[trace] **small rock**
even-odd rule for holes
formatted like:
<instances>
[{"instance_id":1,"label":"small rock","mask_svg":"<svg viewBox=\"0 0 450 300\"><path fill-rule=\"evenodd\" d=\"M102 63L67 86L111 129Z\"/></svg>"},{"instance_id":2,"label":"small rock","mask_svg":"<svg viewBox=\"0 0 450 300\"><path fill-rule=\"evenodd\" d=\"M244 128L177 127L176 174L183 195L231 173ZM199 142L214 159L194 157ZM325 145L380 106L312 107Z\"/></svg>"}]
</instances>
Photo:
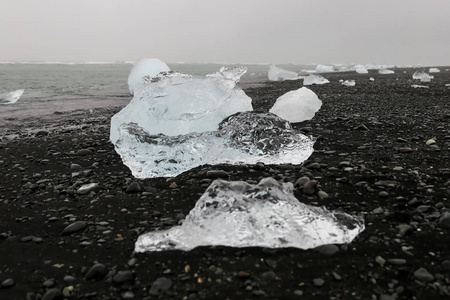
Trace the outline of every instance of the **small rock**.
<instances>
[{"instance_id":1,"label":"small rock","mask_svg":"<svg viewBox=\"0 0 450 300\"><path fill-rule=\"evenodd\" d=\"M276 277L276 276L275 272L271 271L266 271L268 272L264 272L261 276L261 278L265 281L270 281L275 279Z\"/></svg>"},{"instance_id":2,"label":"small rock","mask_svg":"<svg viewBox=\"0 0 450 300\"><path fill-rule=\"evenodd\" d=\"M446 213L443 213L439 220L439 225L443 228L450 229L450 213L448 212L444 212Z\"/></svg>"},{"instance_id":3,"label":"small rock","mask_svg":"<svg viewBox=\"0 0 450 300\"><path fill-rule=\"evenodd\" d=\"M369 130L367 126L363 124L358 125L355 129L358 130L362 130L367 131Z\"/></svg>"},{"instance_id":4,"label":"small rock","mask_svg":"<svg viewBox=\"0 0 450 300\"><path fill-rule=\"evenodd\" d=\"M338 252L339 250L339 248L335 245L331 244L329 245L325 245L317 247L316 250L320 253L324 255L325 255L329 256L334 254Z\"/></svg>"},{"instance_id":5,"label":"small rock","mask_svg":"<svg viewBox=\"0 0 450 300\"><path fill-rule=\"evenodd\" d=\"M414 272L414 277L420 281L425 282L429 282L434 280L434 276L428 272L425 268L422 267L420 268Z\"/></svg>"},{"instance_id":6,"label":"small rock","mask_svg":"<svg viewBox=\"0 0 450 300\"><path fill-rule=\"evenodd\" d=\"M329 197L329 196L326 192L322 191L320 191L316 194L318 195L320 199L325 199Z\"/></svg>"},{"instance_id":7,"label":"small rock","mask_svg":"<svg viewBox=\"0 0 450 300\"><path fill-rule=\"evenodd\" d=\"M209 170L208 172L207 170L206 176L209 178L228 178L229 174L225 171L221 170Z\"/></svg>"},{"instance_id":8,"label":"small rock","mask_svg":"<svg viewBox=\"0 0 450 300\"><path fill-rule=\"evenodd\" d=\"M312 163L307 166L306 167L306 168L311 169L320 169L320 164L316 162L315 162L313 163Z\"/></svg>"},{"instance_id":9,"label":"small rock","mask_svg":"<svg viewBox=\"0 0 450 300\"><path fill-rule=\"evenodd\" d=\"M121 285L127 282L133 282L134 280L134 274L130 271L126 270L128 271L119 271L113 278L113 282L116 284Z\"/></svg>"},{"instance_id":10,"label":"small rock","mask_svg":"<svg viewBox=\"0 0 450 300\"><path fill-rule=\"evenodd\" d=\"M172 285L172 280L168 278L164 277L160 277L153 282L149 292L151 296L152 295L159 295L163 293L169 289Z\"/></svg>"},{"instance_id":11,"label":"small rock","mask_svg":"<svg viewBox=\"0 0 450 300\"><path fill-rule=\"evenodd\" d=\"M398 151L402 153L408 153L413 151L413 149L409 147L402 147L398 148Z\"/></svg>"},{"instance_id":12,"label":"small rock","mask_svg":"<svg viewBox=\"0 0 450 300\"><path fill-rule=\"evenodd\" d=\"M375 260L380 266L384 266L384 265L386 261L385 259L380 256L377 256L375 259Z\"/></svg>"},{"instance_id":13,"label":"small rock","mask_svg":"<svg viewBox=\"0 0 450 300\"><path fill-rule=\"evenodd\" d=\"M59 298L61 296L61 292L59 288L54 288L50 289L45 293L41 299L42 300L51 300Z\"/></svg>"},{"instance_id":14,"label":"small rock","mask_svg":"<svg viewBox=\"0 0 450 300\"><path fill-rule=\"evenodd\" d=\"M94 152L88 149L81 149L77 151L76 154L78 156L83 156L92 155L93 153Z\"/></svg>"},{"instance_id":15,"label":"small rock","mask_svg":"<svg viewBox=\"0 0 450 300\"><path fill-rule=\"evenodd\" d=\"M126 192L127 193L138 193L142 191L142 190L138 182L134 182L132 183L127 187Z\"/></svg>"},{"instance_id":16,"label":"small rock","mask_svg":"<svg viewBox=\"0 0 450 300\"><path fill-rule=\"evenodd\" d=\"M436 143L437 142L433 139L430 139L426 141L426 145L432 145Z\"/></svg>"},{"instance_id":17,"label":"small rock","mask_svg":"<svg viewBox=\"0 0 450 300\"><path fill-rule=\"evenodd\" d=\"M69 235L82 230L86 228L87 226L86 222L82 221L77 221L73 223L64 228L63 233L63 235Z\"/></svg>"},{"instance_id":18,"label":"small rock","mask_svg":"<svg viewBox=\"0 0 450 300\"><path fill-rule=\"evenodd\" d=\"M324 285L325 281L324 279L320 278L316 278L312 280L314 281L313 282L314 286L320 287Z\"/></svg>"},{"instance_id":19,"label":"small rock","mask_svg":"<svg viewBox=\"0 0 450 300\"><path fill-rule=\"evenodd\" d=\"M374 215L375 214L380 214L384 212L384 210L380 207L376 208L373 210Z\"/></svg>"},{"instance_id":20,"label":"small rock","mask_svg":"<svg viewBox=\"0 0 450 300\"><path fill-rule=\"evenodd\" d=\"M7 279L2 282L0 287L3 288L10 288L15 285L15 283L13 279L11 278L9 278Z\"/></svg>"},{"instance_id":21,"label":"small rock","mask_svg":"<svg viewBox=\"0 0 450 300\"><path fill-rule=\"evenodd\" d=\"M385 191L381 191L380 193L379 191L379 197L384 198L388 197L389 195L389 193Z\"/></svg>"},{"instance_id":22,"label":"small rock","mask_svg":"<svg viewBox=\"0 0 450 300\"><path fill-rule=\"evenodd\" d=\"M310 180L303 185L302 190L303 193L309 195L314 195L316 190L317 182L316 180Z\"/></svg>"},{"instance_id":23,"label":"small rock","mask_svg":"<svg viewBox=\"0 0 450 300\"><path fill-rule=\"evenodd\" d=\"M77 191L78 194L83 195L89 194L89 193L93 191L95 192L101 189L98 183L89 183L91 184L86 184L80 187Z\"/></svg>"},{"instance_id":24,"label":"small rock","mask_svg":"<svg viewBox=\"0 0 450 300\"><path fill-rule=\"evenodd\" d=\"M86 274L86 279L89 280L100 280L104 278L108 272L108 270L105 265L98 263L96 264L95 264L90 268Z\"/></svg>"}]
</instances>

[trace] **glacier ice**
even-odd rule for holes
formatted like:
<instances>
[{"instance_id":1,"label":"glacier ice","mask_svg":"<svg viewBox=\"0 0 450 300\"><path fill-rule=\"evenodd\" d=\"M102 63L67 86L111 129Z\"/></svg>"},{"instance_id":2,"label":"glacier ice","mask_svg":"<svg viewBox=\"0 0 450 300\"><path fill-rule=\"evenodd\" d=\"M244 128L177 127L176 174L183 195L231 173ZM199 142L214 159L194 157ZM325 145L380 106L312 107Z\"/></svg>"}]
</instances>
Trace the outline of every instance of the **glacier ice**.
<instances>
[{"instance_id":1,"label":"glacier ice","mask_svg":"<svg viewBox=\"0 0 450 300\"><path fill-rule=\"evenodd\" d=\"M338 211L330 211L322 207L309 206L300 202L294 196L292 183L280 183L272 178L264 178L256 186L242 181L234 181L215 180L200 198L181 225L167 230L155 231L141 235L135 244L135 252L173 250L177 249L187 251L199 246L219 245L234 247L262 247L279 248L294 247L302 249L308 249L327 244L336 244L349 243L361 232L365 229L363 217L354 216Z\"/></svg>"},{"instance_id":2,"label":"glacier ice","mask_svg":"<svg viewBox=\"0 0 450 300\"><path fill-rule=\"evenodd\" d=\"M392 70L387 69L383 68L382 68L378 70L378 73L381 74L393 74L396 73Z\"/></svg>"},{"instance_id":3,"label":"glacier ice","mask_svg":"<svg viewBox=\"0 0 450 300\"><path fill-rule=\"evenodd\" d=\"M270 110L270 112L275 114L282 118L291 122L301 122L307 120L312 119L317 111L321 108L322 102L313 91L305 87L303 87L297 90L288 92L281 96L277 99L274 105Z\"/></svg>"},{"instance_id":4,"label":"glacier ice","mask_svg":"<svg viewBox=\"0 0 450 300\"><path fill-rule=\"evenodd\" d=\"M304 78L303 86L304 85L321 84L325 84L330 82L327 79L320 75L310 74L310 75Z\"/></svg>"},{"instance_id":5,"label":"glacier ice","mask_svg":"<svg viewBox=\"0 0 450 300\"><path fill-rule=\"evenodd\" d=\"M329 65L325 65L319 64L316 67L316 73L327 73L334 72L334 67Z\"/></svg>"},{"instance_id":6,"label":"glacier ice","mask_svg":"<svg viewBox=\"0 0 450 300\"><path fill-rule=\"evenodd\" d=\"M356 82L355 84L355 80L346 80L341 83L341 84L345 86L351 87L355 86Z\"/></svg>"},{"instance_id":7,"label":"glacier ice","mask_svg":"<svg viewBox=\"0 0 450 300\"><path fill-rule=\"evenodd\" d=\"M268 73L268 79L271 81L277 81L292 80L296 80L300 78L298 74L295 72L286 70L274 65L270 65Z\"/></svg>"},{"instance_id":8,"label":"glacier ice","mask_svg":"<svg viewBox=\"0 0 450 300\"><path fill-rule=\"evenodd\" d=\"M416 79L421 81L422 82L431 82L431 78L432 79L435 77L432 75L430 75L426 73L423 71L416 71L412 76L413 79Z\"/></svg>"},{"instance_id":9,"label":"glacier ice","mask_svg":"<svg viewBox=\"0 0 450 300\"><path fill-rule=\"evenodd\" d=\"M138 126L145 129L146 133L151 135L160 134L172 136L191 133L217 130L219 123L225 118L237 112L252 110L251 100L236 83L246 70L241 68L225 69L220 72L209 76L193 76L185 74L171 72L161 73L153 77L144 77L142 86L139 87L130 103L118 113L111 118L110 140L115 144L119 137L119 128L120 124L134 123Z\"/></svg>"},{"instance_id":10,"label":"glacier ice","mask_svg":"<svg viewBox=\"0 0 450 300\"><path fill-rule=\"evenodd\" d=\"M115 144L115 149L122 159L123 163L129 167L133 175L138 178L169 177L176 176L188 170L204 164L238 164L242 163L253 164L260 162L268 164L279 164L288 163L299 164L306 160L313 152L314 139L301 134L292 129L290 123L274 114L255 111L248 111L234 114L223 120L216 131L209 131L201 133L193 132L186 134L171 136L150 133L136 123L130 121L119 124L118 129L118 138Z\"/></svg>"},{"instance_id":11,"label":"glacier ice","mask_svg":"<svg viewBox=\"0 0 450 300\"><path fill-rule=\"evenodd\" d=\"M373 70L386 69L387 67L386 65L370 64L366 64L365 67L368 70Z\"/></svg>"},{"instance_id":12,"label":"glacier ice","mask_svg":"<svg viewBox=\"0 0 450 300\"><path fill-rule=\"evenodd\" d=\"M416 88L424 88L428 89L429 87L430 86L418 85L414 84L412 85L411 86L411 87Z\"/></svg>"},{"instance_id":13,"label":"glacier ice","mask_svg":"<svg viewBox=\"0 0 450 300\"><path fill-rule=\"evenodd\" d=\"M356 67L355 65L355 69L356 73L361 74L367 74L368 72L368 70L364 67L366 66L361 65L357 65Z\"/></svg>"},{"instance_id":14,"label":"glacier ice","mask_svg":"<svg viewBox=\"0 0 450 300\"><path fill-rule=\"evenodd\" d=\"M17 102L24 92L24 89L21 89L10 92L1 94L0 95L0 104L12 104L16 102Z\"/></svg>"},{"instance_id":15,"label":"glacier ice","mask_svg":"<svg viewBox=\"0 0 450 300\"><path fill-rule=\"evenodd\" d=\"M429 71L429 73L439 73L440 71L440 69L436 68L430 68Z\"/></svg>"},{"instance_id":16,"label":"glacier ice","mask_svg":"<svg viewBox=\"0 0 450 300\"><path fill-rule=\"evenodd\" d=\"M142 85L142 78L145 76L153 77L162 72L167 72L171 70L165 63L158 59L154 58L149 59L147 58L142 58L136 62L133 67L129 75L128 79L129 91L133 96L135 89Z\"/></svg>"}]
</instances>

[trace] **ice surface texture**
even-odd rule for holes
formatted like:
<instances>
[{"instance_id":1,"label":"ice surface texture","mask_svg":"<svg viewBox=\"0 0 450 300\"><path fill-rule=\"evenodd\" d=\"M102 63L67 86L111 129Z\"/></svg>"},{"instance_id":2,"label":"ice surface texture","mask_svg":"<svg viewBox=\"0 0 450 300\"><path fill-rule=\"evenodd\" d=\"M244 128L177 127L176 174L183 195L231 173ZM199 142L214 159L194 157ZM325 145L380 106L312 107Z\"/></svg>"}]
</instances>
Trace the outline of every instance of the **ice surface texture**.
<instances>
[{"instance_id":1,"label":"ice surface texture","mask_svg":"<svg viewBox=\"0 0 450 300\"><path fill-rule=\"evenodd\" d=\"M194 76L178 73L162 73L154 77L144 77L144 84L137 90L131 102L111 119L110 139L115 144L119 137L119 128L120 124L134 123L145 130L148 135L161 134L172 136L191 133L217 130L219 123L225 118L237 112L252 110L251 100L236 83L247 69L243 68L228 69L224 68L219 72L208 77L202 76Z\"/></svg>"},{"instance_id":2,"label":"ice surface texture","mask_svg":"<svg viewBox=\"0 0 450 300\"><path fill-rule=\"evenodd\" d=\"M325 78L320 75L316 75L312 74L304 78L303 86L304 85L321 84L329 83L329 81Z\"/></svg>"},{"instance_id":3,"label":"ice surface texture","mask_svg":"<svg viewBox=\"0 0 450 300\"><path fill-rule=\"evenodd\" d=\"M329 65L324 65L318 64L316 67L316 73L327 73L334 72L334 67Z\"/></svg>"},{"instance_id":4,"label":"ice surface texture","mask_svg":"<svg viewBox=\"0 0 450 300\"><path fill-rule=\"evenodd\" d=\"M431 78L432 79L435 77L432 75L430 75L426 73L423 71L417 71L413 74L412 78L415 79L417 79L421 81L422 82L431 82Z\"/></svg>"},{"instance_id":5,"label":"ice surface texture","mask_svg":"<svg viewBox=\"0 0 450 300\"><path fill-rule=\"evenodd\" d=\"M278 81L291 80L295 80L301 78L297 73L283 69L274 65L269 66L268 79L271 81Z\"/></svg>"},{"instance_id":6,"label":"ice surface texture","mask_svg":"<svg viewBox=\"0 0 450 300\"><path fill-rule=\"evenodd\" d=\"M293 194L293 183L280 183L272 178L265 178L257 185L252 185L242 181L231 182L222 180L215 180L200 198L187 216L182 225L166 230L152 232L141 235L135 245L135 252L171 250L175 249L187 251L199 246L216 245L235 247L260 247L281 248L292 247L307 249L327 244L334 244L349 243L365 228L363 218L336 211L329 211L325 208L309 206L298 201Z\"/></svg>"},{"instance_id":7,"label":"ice surface texture","mask_svg":"<svg viewBox=\"0 0 450 300\"><path fill-rule=\"evenodd\" d=\"M134 122L124 122L118 127L119 133L119 138L115 146L117 153L121 156L124 163L131 169L133 176L143 178L176 176L188 170L204 164L238 164L242 163L253 164L260 162L268 164L280 164L287 163L300 164L310 156L313 152L314 139L301 134L292 129L289 122L273 114L254 111L233 114L221 122L217 130L200 133L191 133L174 136L151 134Z\"/></svg>"},{"instance_id":8,"label":"ice surface texture","mask_svg":"<svg viewBox=\"0 0 450 300\"><path fill-rule=\"evenodd\" d=\"M21 89L17 90L7 93L0 94L0 104L12 104L16 102L17 102L24 92L24 89Z\"/></svg>"},{"instance_id":9,"label":"ice surface texture","mask_svg":"<svg viewBox=\"0 0 450 300\"><path fill-rule=\"evenodd\" d=\"M270 110L270 112L275 114L282 118L291 122L301 122L307 120L312 119L317 111L321 108L322 102L313 91L305 87L303 87L297 90L288 92L277 99L275 104Z\"/></svg>"},{"instance_id":10,"label":"ice surface texture","mask_svg":"<svg viewBox=\"0 0 450 300\"><path fill-rule=\"evenodd\" d=\"M149 59L147 58L142 58L136 62L131 71L128 78L128 82L130 93L133 95L136 88L143 84L142 79L145 75L146 76L154 77L161 72L167 72L171 70L165 63L158 59L154 58Z\"/></svg>"}]
</instances>

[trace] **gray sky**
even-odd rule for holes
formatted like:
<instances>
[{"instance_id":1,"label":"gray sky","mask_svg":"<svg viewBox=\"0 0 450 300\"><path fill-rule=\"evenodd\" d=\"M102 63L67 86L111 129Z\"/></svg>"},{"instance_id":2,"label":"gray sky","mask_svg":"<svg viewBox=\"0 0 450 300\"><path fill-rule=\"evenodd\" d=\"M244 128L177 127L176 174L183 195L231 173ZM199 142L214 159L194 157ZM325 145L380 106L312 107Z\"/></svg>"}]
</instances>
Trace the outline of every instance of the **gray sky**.
<instances>
[{"instance_id":1,"label":"gray sky","mask_svg":"<svg viewBox=\"0 0 450 300\"><path fill-rule=\"evenodd\" d=\"M114 0L2 0L0 7L0 61L134 61L142 57L156 57L168 63L179 62L291 63L356 63L450 65L450 1L446 0L277 0Z\"/></svg>"}]
</instances>

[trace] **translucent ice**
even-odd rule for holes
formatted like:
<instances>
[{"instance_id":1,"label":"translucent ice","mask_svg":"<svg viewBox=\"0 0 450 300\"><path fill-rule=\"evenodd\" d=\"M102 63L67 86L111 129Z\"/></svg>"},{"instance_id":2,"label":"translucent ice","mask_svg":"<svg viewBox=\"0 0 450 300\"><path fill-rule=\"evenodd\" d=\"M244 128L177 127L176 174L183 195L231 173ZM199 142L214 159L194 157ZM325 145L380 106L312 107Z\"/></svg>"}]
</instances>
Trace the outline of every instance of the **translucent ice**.
<instances>
[{"instance_id":1,"label":"translucent ice","mask_svg":"<svg viewBox=\"0 0 450 300\"><path fill-rule=\"evenodd\" d=\"M24 89L20 89L18 90L17 90L7 93L0 94L0 104L12 104L18 101L18 100L22 95L24 93Z\"/></svg>"},{"instance_id":2,"label":"translucent ice","mask_svg":"<svg viewBox=\"0 0 450 300\"><path fill-rule=\"evenodd\" d=\"M299 164L306 160L313 152L314 139L305 136L292 129L290 123L273 114L251 111L233 114L221 122L216 131L170 136L159 134L151 134L134 122L124 122L118 126L118 139L115 145L116 151L121 157L123 162L131 169L133 176L140 178L163 177L175 176L192 168L205 164L218 164L222 163L233 164L245 163L250 164L261 162L268 164L279 164L288 163Z\"/></svg>"},{"instance_id":3,"label":"translucent ice","mask_svg":"<svg viewBox=\"0 0 450 300\"><path fill-rule=\"evenodd\" d=\"M303 86L304 85L321 84L329 83L329 81L325 78L320 75L310 74L310 75L304 78Z\"/></svg>"},{"instance_id":4,"label":"translucent ice","mask_svg":"<svg viewBox=\"0 0 450 300\"><path fill-rule=\"evenodd\" d=\"M251 100L236 83L247 69L237 68L235 69L224 69L220 72L209 76L193 76L174 72L162 73L154 77L144 77L142 85L137 89L131 102L111 119L111 127L110 136L111 140L114 144L119 139L119 125L133 123L142 128L150 135L161 134L172 136L191 133L217 130L219 123L225 118L237 112L252 110Z\"/></svg>"},{"instance_id":5,"label":"translucent ice","mask_svg":"<svg viewBox=\"0 0 450 300\"><path fill-rule=\"evenodd\" d=\"M346 80L342 82L342 85L346 86L351 87L355 86L356 82L355 84L355 80Z\"/></svg>"},{"instance_id":6,"label":"translucent ice","mask_svg":"<svg viewBox=\"0 0 450 300\"><path fill-rule=\"evenodd\" d=\"M368 72L368 70L364 67L366 66L361 65L357 65L356 67L355 65L355 69L356 73L361 74L367 74Z\"/></svg>"},{"instance_id":7,"label":"translucent ice","mask_svg":"<svg viewBox=\"0 0 450 300\"><path fill-rule=\"evenodd\" d=\"M278 81L291 80L295 80L300 78L298 74L294 72L283 69L272 64L269 68L268 75L268 79L271 81Z\"/></svg>"},{"instance_id":8,"label":"translucent ice","mask_svg":"<svg viewBox=\"0 0 450 300\"><path fill-rule=\"evenodd\" d=\"M422 82L429 82L435 77L432 75L430 75L426 73L423 71L417 71L413 74L412 78L415 79L417 79L421 81Z\"/></svg>"},{"instance_id":9,"label":"translucent ice","mask_svg":"<svg viewBox=\"0 0 450 300\"><path fill-rule=\"evenodd\" d=\"M439 73L440 71L440 69L436 68L430 68L429 71L429 73Z\"/></svg>"},{"instance_id":10,"label":"translucent ice","mask_svg":"<svg viewBox=\"0 0 450 300\"><path fill-rule=\"evenodd\" d=\"M327 73L334 72L334 68L333 66L325 65L318 64L316 67L316 73Z\"/></svg>"},{"instance_id":11,"label":"translucent ice","mask_svg":"<svg viewBox=\"0 0 450 300\"><path fill-rule=\"evenodd\" d=\"M422 85L418 85L414 84L415 85L411 85L411 87L416 88L424 88L428 89L430 87Z\"/></svg>"},{"instance_id":12,"label":"translucent ice","mask_svg":"<svg viewBox=\"0 0 450 300\"><path fill-rule=\"evenodd\" d=\"M292 183L280 183L272 178L265 178L257 185L252 185L242 181L229 182L222 180L215 180L200 198L187 216L182 225L166 230L150 232L140 236L135 245L135 252L171 250L177 249L187 251L199 246L220 245L234 247L262 247L279 248L294 247L304 249L308 249L327 244L334 244L349 243L365 228L363 218L336 211L330 211L325 208L309 206L298 201L294 196Z\"/></svg>"},{"instance_id":13,"label":"translucent ice","mask_svg":"<svg viewBox=\"0 0 450 300\"><path fill-rule=\"evenodd\" d=\"M167 72L171 70L165 63L158 59L154 58L149 59L147 58L142 58L136 62L131 71L128 78L128 82L130 93L133 95L136 88L142 85L142 77L147 76L153 77L162 72Z\"/></svg>"},{"instance_id":14,"label":"translucent ice","mask_svg":"<svg viewBox=\"0 0 450 300\"><path fill-rule=\"evenodd\" d=\"M270 112L275 114L282 118L291 122L301 122L307 120L312 119L317 111L321 108L322 102L313 91L305 87L303 87L297 90L288 92L277 99L275 104L270 110Z\"/></svg>"},{"instance_id":15,"label":"translucent ice","mask_svg":"<svg viewBox=\"0 0 450 300\"><path fill-rule=\"evenodd\" d=\"M365 67L368 70L373 70L386 69L387 67L386 65L370 64L366 64Z\"/></svg>"},{"instance_id":16,"label":"translucent ice","mask_svg":"<svg viewBox=\"0 0 450 300\"><path fill-rule=\"evenodd\" d=\"M393 74L396 73L392 70L387 69L383 68L381 69L379 69L378 72L380 74Z\"/></svg>"}]
</instances>

